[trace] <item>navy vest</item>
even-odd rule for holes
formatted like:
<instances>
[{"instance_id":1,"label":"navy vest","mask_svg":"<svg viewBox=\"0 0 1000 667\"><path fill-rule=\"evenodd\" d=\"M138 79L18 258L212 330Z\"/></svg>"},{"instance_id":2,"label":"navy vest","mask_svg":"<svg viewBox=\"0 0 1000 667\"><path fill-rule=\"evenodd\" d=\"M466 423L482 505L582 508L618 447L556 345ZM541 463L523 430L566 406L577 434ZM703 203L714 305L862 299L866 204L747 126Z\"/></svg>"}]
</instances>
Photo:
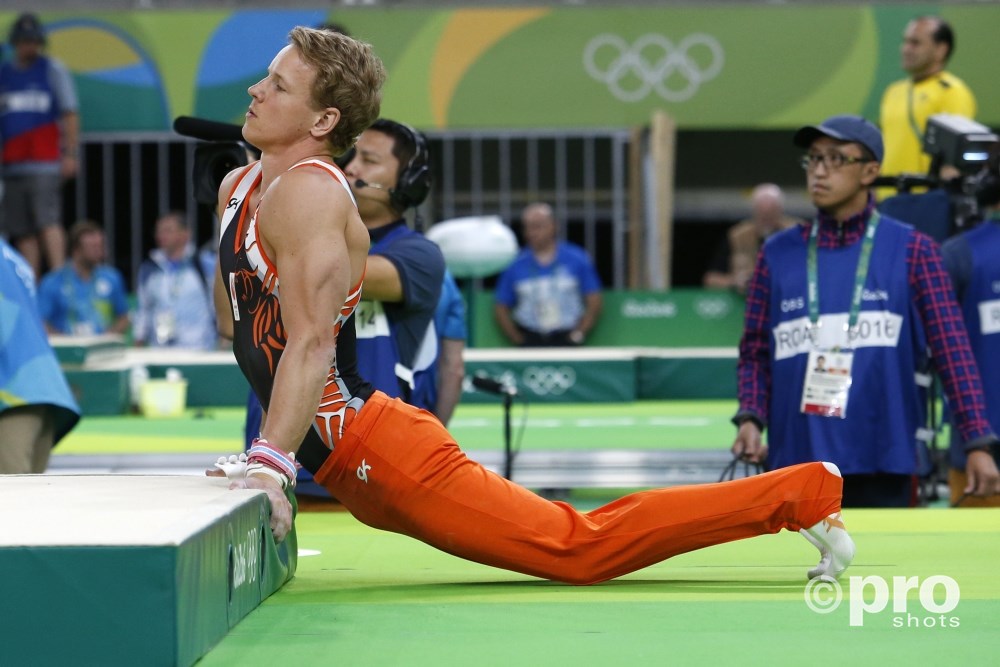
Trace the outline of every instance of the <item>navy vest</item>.
<instances>
[{"instance_id":1,"label":"navy vest","mask_svg":"<svg viewBox=\"0 0 1000 667\"><path fill-rule=\"evenodd\" d=\"M987 222L971 230L964 235L971 253L972 269L969 281L965 288L961 306L969 337L971 347L981 375L989 423L995 433L1000 427L1000 224ZM952 445L950 452L950 461L953 467L964 469L966 464L966 455L963 447L957 445L956 429L953 428Z\"/></svg>"},{"instance_id":2,"label":"navy vest","mask_svg":"<svg viewBox=\"0 0 1000 667\"><path fill-rule=\"evenodd\" d=\"M770 465L777 468L809 461L832 461L846 474L888 473L913 475L917 467L917 431L925 422L926 392L917 386L915 375L926 357L926 342L909 285L905 251L913 228L883 216L875 235L869 269L864 288L856 336L850 341L845 330L862 242L841 248L818 248L820 323L818 340L813 339L808 318L807 291L807 241L798 227L774 235L763 247L771 276L771 377L769 433ZM853 348L854 356L846 419L801 414L800 407L809 350L839 346Z\"/></svg>"}]
</instances>

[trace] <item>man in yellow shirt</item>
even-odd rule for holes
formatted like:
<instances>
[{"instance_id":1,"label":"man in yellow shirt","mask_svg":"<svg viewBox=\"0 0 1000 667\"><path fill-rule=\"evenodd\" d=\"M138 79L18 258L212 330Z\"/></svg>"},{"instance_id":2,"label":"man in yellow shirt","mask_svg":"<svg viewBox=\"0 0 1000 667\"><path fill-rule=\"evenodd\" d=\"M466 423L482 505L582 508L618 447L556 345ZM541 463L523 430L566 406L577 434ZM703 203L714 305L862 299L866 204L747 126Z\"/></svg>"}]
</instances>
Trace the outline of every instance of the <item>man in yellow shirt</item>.
<instances>
[{"instance_id":1,"label":"man in yellow shirt","mask_svg":"<svg viewBox=\"0 0 1000 667\"><path fill-rule=\"evenodd\" d=\"M925 175L930 169L931 158L923 150L923 136L929 117L943 112L973 118L976 111L976 104L972 93L965 83L944 69L955 47L954 33L948 23L938 17L924 16L911 20L905 31L901 51L902 66L910 78L896 81L886 89L881 102L880 121L885 147L885 158L882 164L882 175L895 176L903 173ZM939 175L946 179L958 176L958 172L952 167L945 167ZM886 188L878 192L879 199L894 193L894 189Z\"/></svg>"}]
</instances>

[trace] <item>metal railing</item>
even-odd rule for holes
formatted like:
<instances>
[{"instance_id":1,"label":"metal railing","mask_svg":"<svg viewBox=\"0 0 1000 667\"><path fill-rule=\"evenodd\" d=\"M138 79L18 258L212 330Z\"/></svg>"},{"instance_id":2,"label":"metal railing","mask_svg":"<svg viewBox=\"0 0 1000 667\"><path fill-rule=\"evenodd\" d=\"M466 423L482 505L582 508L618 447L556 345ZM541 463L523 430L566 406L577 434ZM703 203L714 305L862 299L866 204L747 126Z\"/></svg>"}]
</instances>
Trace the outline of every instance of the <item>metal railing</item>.
<instances>
[{"instance_id":1,"label":"metal railing","mask_svg":"<svg viewBox=\"0 0 1000 667\"><path fill-rule=\"evenodd\" d=\"M428 137L433 158L433 183L428 201L419 209L426 224L470 215L498 215L508 224L517 223L522 207L534 201L550 202L562 224L560 234L583 246L595 260L607 287L626 287L628 198L630 133L623 129L603 130L521 130L429 132ZM194 201L193 171L196 142L169 132L144 133L85 133L80 171L66 199L66 220L92 218L105 227L112 260L134 285L139 265L153 244L153 223L159 215L174 208L187 212L198 242L210 240L214 226L212 210Z\"/></svg>"},{"instance_id":2,"label":"metal railing","mask_svg":"<svg viewBox=\"0 0 1000 667\"><path fill-rule=\"evenodd\" d=\"M429 217L434 221L470 215L499 215L508 225L518 220L523 206L536 201L544 201L553 206L557 220L561 222L560 235L582 245L596 261L608 286L625 287L627 259L626 251L629 131L613 130L511 130L432 133L429 137L435 164L434 173L435 182L429 202Z\"/></svg>"}]
</instances>

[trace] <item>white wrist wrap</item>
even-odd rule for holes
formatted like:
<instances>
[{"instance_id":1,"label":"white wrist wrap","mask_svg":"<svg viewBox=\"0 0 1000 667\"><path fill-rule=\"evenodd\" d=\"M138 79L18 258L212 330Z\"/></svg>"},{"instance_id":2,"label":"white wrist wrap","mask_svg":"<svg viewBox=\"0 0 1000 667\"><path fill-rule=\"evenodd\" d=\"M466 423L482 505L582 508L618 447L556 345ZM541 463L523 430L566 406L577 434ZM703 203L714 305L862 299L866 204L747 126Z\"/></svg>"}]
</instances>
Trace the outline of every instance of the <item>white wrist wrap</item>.
<instances>
[{"instance_id":1,"label":"white wrist wrap","mask_svg":"<svg viewBox=\"0 0 1000 667\"><path fill-rule=\"evenodd\" d=\"M247 473L260 471L257 467L259 465L282 476L282 488L294 487L297 471L293 454L284 452L263 438L255 438L247 455Z\"/></svg>"}]
</instances>

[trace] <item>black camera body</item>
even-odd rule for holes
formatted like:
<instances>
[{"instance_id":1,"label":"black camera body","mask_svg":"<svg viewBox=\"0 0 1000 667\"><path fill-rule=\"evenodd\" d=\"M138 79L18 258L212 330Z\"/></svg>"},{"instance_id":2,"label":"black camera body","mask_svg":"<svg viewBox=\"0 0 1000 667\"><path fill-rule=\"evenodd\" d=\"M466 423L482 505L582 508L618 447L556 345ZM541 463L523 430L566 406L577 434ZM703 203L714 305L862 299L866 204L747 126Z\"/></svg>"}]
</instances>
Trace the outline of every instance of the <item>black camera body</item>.
<instances>
[{"instance_id":1,"label":"black camera body","mask_svg":"<svg viewBox=\"0 0 1000 667\"><path fill-rule=\"evenodd\" d=\"M928 174L905 174L879 176L874 185L894 187L900 195L885 200L880 208L914 225L940 242L982 220L983 208L996 205L998 190L998 156L1000 152L1000 138L987 127L967 118L951 114L937 114L929 117L923 140L923 150L932 158ZM959 176L947 180L941 179L939 175L944 164L958 169ZM911 189L918 187L931 188L928 193L920 195L910 194Z\"/></svg>"},{"instance_id":2,"label":"black camera body","mask_svg":"<svg viewBox=\"0 0 1000 667\"><path fill-rule=\"evenodd\" d=\"M218 191L223 179L231 170L248 165L247 149L241 144L233 142L214 142L199 143L195 148L193 170L194 199L200 204L216 207L218 198Z\"/></svg>"},{"instance_id":3,"label":"black camera body","mask_svg":"<svg viewBox=\"0 0 1000 667\"><path fill-rule=\"evenodd\" d=\"M936 174L942 165L952 165L964 175L976 174L985 166L991 155L1000 143L1000 138L987 127L973 120L953 114L937 114L929 117L923 140L923 149L932 159L931 173Z\"/></svg>"}]
</instances>

